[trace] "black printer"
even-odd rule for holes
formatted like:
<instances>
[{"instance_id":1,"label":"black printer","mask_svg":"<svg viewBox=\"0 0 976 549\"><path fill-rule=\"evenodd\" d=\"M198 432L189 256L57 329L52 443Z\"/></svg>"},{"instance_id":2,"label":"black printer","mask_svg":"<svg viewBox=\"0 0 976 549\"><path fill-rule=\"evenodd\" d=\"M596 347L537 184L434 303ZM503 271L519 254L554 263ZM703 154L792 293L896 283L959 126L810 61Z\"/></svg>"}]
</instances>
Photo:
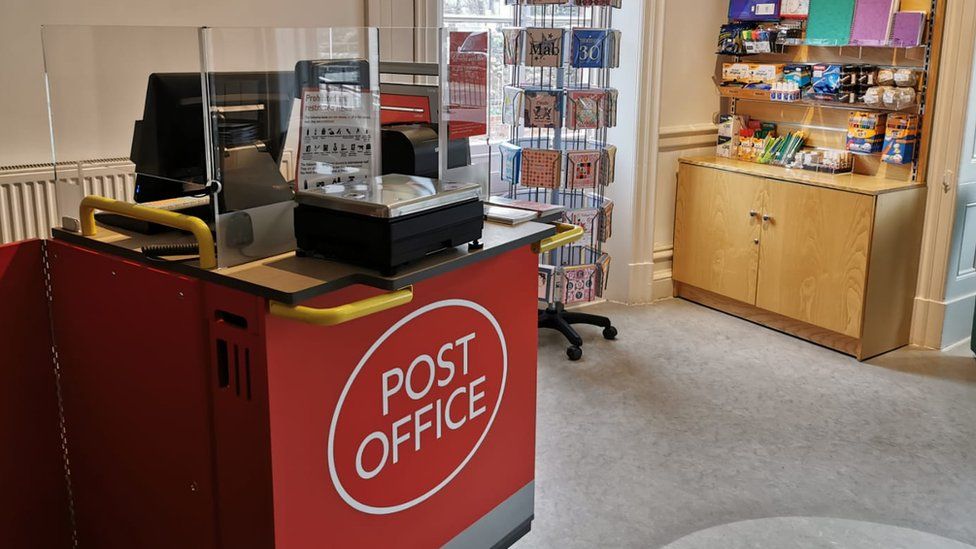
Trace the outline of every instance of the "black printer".
<instances>
[{"instance_id":1,"label":"black printer","mask_svg":"<svg viewBox=\"0 0 976 549\"><path fill-rule=\"evenodd\" d=\"M328 185L296 193L295 228L298 254L337 260L378 270L385 274L394 274L398 267L441 250L479 241L482 236L484 216L480 185L463 183L445 183L424 177L390 174L362 182Z\"/></svg>"}]
</instances>

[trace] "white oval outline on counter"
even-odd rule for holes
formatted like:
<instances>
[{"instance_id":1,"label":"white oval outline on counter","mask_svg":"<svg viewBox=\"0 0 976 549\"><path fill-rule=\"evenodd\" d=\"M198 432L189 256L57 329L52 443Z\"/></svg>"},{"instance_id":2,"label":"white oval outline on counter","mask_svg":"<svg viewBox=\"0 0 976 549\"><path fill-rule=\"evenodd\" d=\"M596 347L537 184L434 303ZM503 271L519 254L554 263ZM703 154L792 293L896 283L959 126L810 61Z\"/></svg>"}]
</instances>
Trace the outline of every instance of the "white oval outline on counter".
<instances>
[{"instance_id":1,"label":"white oval outline on counter","mask_svg":"<svg viewBox=\"0 0 976 549\"><path fill-rule=\"evenodd\" d=\"M328 457L329 471L333 484L344 501L352 507L365 513L377 515L394 514L411 508L425 501L449 484L464 468L479 449L491 428L501 404L507 380L508 359L507 344L502 330L497 320L485 307L471 301L458 299L451 299L430 304L415 311L403 318L390 328L373 344L360 361L350 376L341 394L331 421L328 444ZM407 502L393 506L381 507L370 506L357 500L346 491L338 477L335 465L334 450L334 441L336 428L342 407L350 389L362 369L378 348L391 336L409 322L429 312L448 307L459 307L473 310L487 319L495 329L501 344L503 358L501 388L493 411L484 431L470 452L454 471L436 486L424 494Z\"/></svg>"}]
</instances>

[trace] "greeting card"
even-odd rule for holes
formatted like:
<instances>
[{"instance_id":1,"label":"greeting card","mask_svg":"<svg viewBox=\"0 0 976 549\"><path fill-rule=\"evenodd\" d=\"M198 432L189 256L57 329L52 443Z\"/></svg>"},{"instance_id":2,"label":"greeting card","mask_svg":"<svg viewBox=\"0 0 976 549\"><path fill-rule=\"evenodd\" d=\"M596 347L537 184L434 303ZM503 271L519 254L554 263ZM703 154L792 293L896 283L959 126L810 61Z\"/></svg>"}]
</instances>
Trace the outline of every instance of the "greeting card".
<instances>
[{"instance_id":1,"label":"greeting card","mask_svg":"<svg viewBox=\"0 0 976 549\"><path fill-rule=\"evenodd\" d=\"M617 151L617 147L614 145L607 145L603 151L604 155L601 164L603 176L602 185L609 185L615 181L615 167Z\"/></svg>"},{"instance_id":2,"label":"greeting card","mask_svg":"<svg viewBox=\"0 0 976 549\"><path fill-rule=\"evenodd\" d=\"M603 154L601 150L593 150L589 151L572 151L567 153L569 170L567 174L567 186L571 189L584 189L595 188L598 183L598 178L601 158Z\"/></svg>"},{"instance_id":3,"label":"greeting card","mask_svg":"<svg viewBox=\"0 0 976 549\"><path fill-rule=\"evenodd\" d=\"M522 149L520 146L506 142L499 145L499 149L501 158L501 170L500 177L502 181L514 184L518 182L521 166L521 157Z\"/></svg>"},{"instance_id":4,"label":"greeting card","mask_svg":"<svg viewBox=\"0 0 976 549\"><path fill-rule=\"evenodd\" d=\"M537 128L552 128L561 126L561 92L554 90L525 90L525 104L524 123L526 127Z\"/></svg>"},{"instance_id":5,"label":"greeting card","mask_svg":"<svg viewBox=\"0 0 976 549\"><path fill-rule=\"evenodd\" d=\"M583 303L593 301L595 297L597 267L594 265L584 265L580 266L569 266L563 268L563 298L562 302L567 305L577 303Z\"/></svg>"},{"instance_id":6,"label":"greeting card","mask_svg":"<svg viewBox=\"0 0 976 549\"><path fill-rule=\"evenodd\" d=\"M538 270L538 302L546 304L554 302L557 294L558 278L556 274L556 267L548 265L539 265Z\"/></svg>"},{"instance_id":7,"label":"greeting card","mask_svg":"<svg viewBox=\"0 0 976 549\"><path fill-rule=\"evenodd\" d=\"M606 97L604 104L605 110L603 124L604 127L616 127L617 123L617 114L619 93L617 89L611 88L605 89Z\"/></svg>"},{"instance_id":8,"label":"greeting card","mask_svg":"<svg viewBox=\"0 0 976 549\"><path fill-rule=\"evenodd\" d=\"M618 68L620 65L620 55L622 39L622 31L618 30L611 30L609 33L608 48L609 54L608 52L607 68Z\"/></svg>"},{"instance_id":9,"label":"greeting card","mask_svg":"<svg viewBox=\"0 0 976 549\"><path fill-rule=\"evenodd\" d=\"M605 117L605 110L606 92L601 89L584 89L567 91L567 127L571 129L595 129L600 127L601 120Z\"/></svg>"},{"instance_id":10,"label":"greeting card","mask_svg":"<svg viewBox=\"0 0 976 549\"><path fill-rule=\"evenodd\" d=\"M610 34L607 29L591 29L573 28L571 36L572 49L571 54L571 66L578 68L601 68L606 66L609 56L608 42Z\"/></svg>"},{"instance_id":11,"label":"greeting card","mask_svg":"<svg viewBox=\"0 0 976 549\"><path fill-rule=\"evenodd\" d=\"M597 237L599 241L606 243L612 236L613 206L613 202L607 200L602 209L599 218L597 233Z\"/></svg>"},{"instance_id":12,"label":"greeting card","mask_svg":"<svg viewBox=\"0 0 976 549\"><path fill-rule=\"evenodd\" d=\"M561 179L562 155L559 151L544 149L526 149L522 150L521 177L520 184L526 187L549 188L558 188Z\"/></svg>"},{"instance_id":13,"label":"greeting card","mask_svg":"<svg viewBox=\"0 0 976 549\"><path fill-rule=\"evenodd\" d=\"M510 125L517 125L523 116L524 108L524 90L514 86L505 86L503 94L502 117L503 124Z\"/></svg>"},{"instance_id":14,"label":"greeting card","mask_svg":"<svg viewBox=\"0 0 976 549\"><path fill-rule=\"evenodd\" d=\"M596 227L599 221L600 210L593 208L570 210L564 214L565 221L570 224L579 226L584 229L584 236L581 242L592 242L597 229Z\"/></svg>"},{"instance_id":15,"label":"greeting card","mask_svg":"<svg viewBox=\"0 0 976 549\"><path fill-rule=\"evenodd\" d=\"M602 298L608 286L610 270L611 258L609 254L603 253L596 263L598 269L598 281L596 293L598 297Z\"/></svg>"},{"instance_id":16,"label":"greeting card","mask_svg":"<svg viewBox=\"0 0 976 549\"><path fill-rule=\"evenodd\" d=\"M558 28L530 28L526 30L525 37L526 50L525 55L525 65L537 67L561 67L563 62L563 51L564 29Z\"/></svg>"},{"instance_id":17,"label":"greeting card","mask_svg":"<svg viewBox=\"0 0 976 549\"><path fill-rule=\"evenodd\" d=\"M504 46L504 63L507 65L517 65L521 62L522 56L522 48L524 28L503 28L502 31Z\"/></svg>"}]
</instances>

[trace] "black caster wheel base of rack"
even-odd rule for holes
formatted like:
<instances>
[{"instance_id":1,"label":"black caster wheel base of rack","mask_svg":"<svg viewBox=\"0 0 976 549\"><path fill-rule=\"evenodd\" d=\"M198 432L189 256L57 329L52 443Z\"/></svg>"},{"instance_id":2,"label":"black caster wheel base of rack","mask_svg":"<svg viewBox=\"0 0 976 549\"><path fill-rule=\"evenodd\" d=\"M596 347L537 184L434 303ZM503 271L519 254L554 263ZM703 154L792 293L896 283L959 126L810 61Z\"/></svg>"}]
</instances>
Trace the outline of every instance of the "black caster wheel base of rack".
<instances>
[{"instance_id":1,"label":"black caster wheel base of rack","mask_svg":"<svg viewBox=\"0 0 976 549\"><path fill-rule=\"evenodd\" d=\"M583 355L583 351L580 347L576 346L572 346L567 348L567 355L570 361L579 361Z\"/></svg>"},{"instance_id":2,"label":"black caster wheel base of rack","mask_svg":"<svg viewBox=\"0 0 976 549\"><path fill-rule=\"evenodd\" d=\"M616 328L612 326L610 326L603 329L603 337L608 340L613 340L617 338L618 332Z\"/></svg>"}]
</instances>

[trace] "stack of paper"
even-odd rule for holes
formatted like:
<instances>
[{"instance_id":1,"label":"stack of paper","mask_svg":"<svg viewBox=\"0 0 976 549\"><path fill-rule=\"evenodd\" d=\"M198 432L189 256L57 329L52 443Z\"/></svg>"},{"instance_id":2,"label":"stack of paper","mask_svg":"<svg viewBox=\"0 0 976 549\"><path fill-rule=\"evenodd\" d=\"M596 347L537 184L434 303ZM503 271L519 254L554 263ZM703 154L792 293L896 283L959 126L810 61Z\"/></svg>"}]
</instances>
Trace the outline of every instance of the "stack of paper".
<instances>
[{"instance_id":1,"label":"stack of paper","mask_svg":"<svg viewBox=\"0 0 976 549\"><path fill-rule=\"evenodd\" d=\"M498 223L509 225L517 225L537 218L537 214L531 211L500 206L485 204L485 216L487 220Z\"/></svg>"}]
</instances>

